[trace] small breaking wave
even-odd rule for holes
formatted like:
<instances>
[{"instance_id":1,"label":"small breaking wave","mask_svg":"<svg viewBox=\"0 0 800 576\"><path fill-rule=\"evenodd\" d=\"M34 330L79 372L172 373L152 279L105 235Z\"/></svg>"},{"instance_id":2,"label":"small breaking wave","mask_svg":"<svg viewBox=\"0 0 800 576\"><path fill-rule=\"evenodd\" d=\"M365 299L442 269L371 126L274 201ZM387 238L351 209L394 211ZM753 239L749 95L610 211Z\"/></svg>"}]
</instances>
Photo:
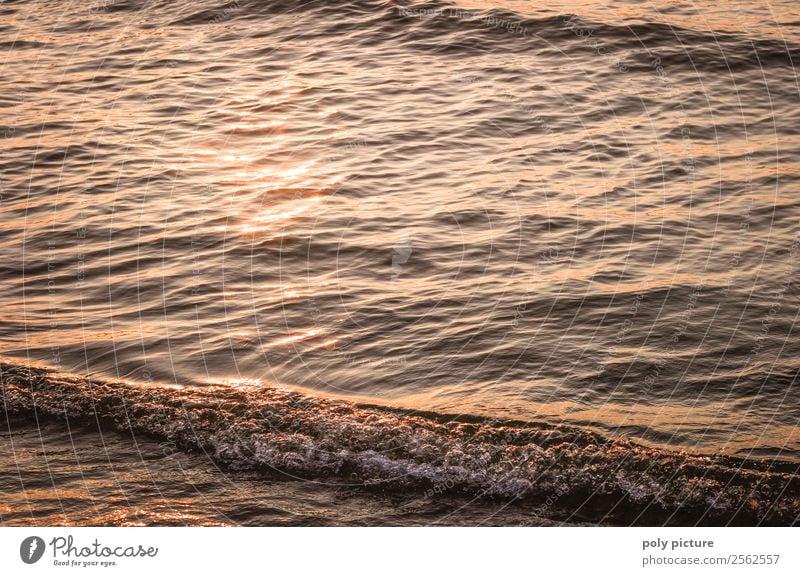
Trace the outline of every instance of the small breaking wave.
<instances>
[{"instance_id":1,"label":"small breaking wave","mask_svg":"<svg viewBox=\"0 0 800 576\"><path fill-rule=\"evenodd\" d=\"M0 387L5 419L63 420L97 423L118 431L156 438L179 450L206 453L216 464L231 470L262 471L265 475L318 480L341 485L358 485L369 489L420 491L431 497L453 496L513 500L533 503L558 501L558 508L571 510L570 517L626 523L740 523L793 524L800 510L800 485L796 477L797 465L786 462L745 460L718 456L705 457L643 447L627 440L606 438L586 430L515 421L406 411L318 398L272 387L164 388L93 379L32 366L0 362Z\"/></svg>"}]
</instances>

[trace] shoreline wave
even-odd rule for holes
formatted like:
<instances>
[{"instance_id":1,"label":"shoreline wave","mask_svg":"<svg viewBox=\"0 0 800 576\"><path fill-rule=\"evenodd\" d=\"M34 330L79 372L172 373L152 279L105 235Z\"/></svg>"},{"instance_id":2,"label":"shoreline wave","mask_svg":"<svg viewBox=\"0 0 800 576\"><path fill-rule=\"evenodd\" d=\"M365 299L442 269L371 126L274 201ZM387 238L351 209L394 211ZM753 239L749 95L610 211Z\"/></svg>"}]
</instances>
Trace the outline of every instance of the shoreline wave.
<instances>
[{"instance_id":1,"label":"shoreline wave","mask_svg":"<svg viewBox=\"0 0 800 576\"><path fill-rule=\"evenodd\" d=\"M387 491L417 491L431 498L462 497L546 505L572 510L570 518L602 520L618 523L794 524L800 512L800 481L796 476L799 466L790 462L747 460L724 456L699 456L644 447L623 439L609 439L587 430L487 418L414 412L318 398L280 389L211 387L203 389L143 387L119 382L97 380L28 365L0 362L0 394L4 408L2 418L92 423L121 432L157 438L166 449L205 453L216 465L235 471L257 471L270 477L316 480L336 485Z\"/></svg>"}]
</instances>

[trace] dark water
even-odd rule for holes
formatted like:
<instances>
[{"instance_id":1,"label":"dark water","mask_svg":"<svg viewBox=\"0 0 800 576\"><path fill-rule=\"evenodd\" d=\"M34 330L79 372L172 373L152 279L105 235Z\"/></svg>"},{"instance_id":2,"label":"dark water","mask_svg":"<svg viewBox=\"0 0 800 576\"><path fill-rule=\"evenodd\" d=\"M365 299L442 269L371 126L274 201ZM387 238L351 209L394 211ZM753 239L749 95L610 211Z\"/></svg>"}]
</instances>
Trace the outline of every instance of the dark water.
<instances>
[{"instance_id":1,"label":"dark water","mask_svg":"<svg viewBox=\"0 0 800 576\"><path fill-rule=\"evenodd\" d=\"M289 493L310 485L308 523L356 523L360 509L392 510L409 500L421 507L384 523L433 523L471 501L470 513L451 522L792 523L800 510L793 473L800 462L799 340L792 334L800 310L795 279L800 246L800 87L793 63L800 61L800 9L792 2L570 2L543 8L532 2L214 1L183 2L0 2L0 111L3 151L0 161L0 348L7 430L25 444L46 420L45 447L63 441L63 423L76 421L82 450L113 432L119 455L144 434L165 477L189 485L172 468L177 457L210 474L206 491L219 497L219 515L188 510L185 522L294 523L228 502L220 486L262 482L264 502L294 502ZM97 523L182 522L177 515L113 518L98 508ZM45 492L28 500L36 518L53 520ZM58 377L22 366L30 360L67 374ZM59 461L67 482L78 477L68 458ZM367 512L363 523L382 523L383 512ZM13 469L11 442L0 460ZM20 522L16 511L4 510L3 521ZM146 498L125 509L151 510ZM125 460L142 475L147 465Z\"/></svg>"}]
</instances>

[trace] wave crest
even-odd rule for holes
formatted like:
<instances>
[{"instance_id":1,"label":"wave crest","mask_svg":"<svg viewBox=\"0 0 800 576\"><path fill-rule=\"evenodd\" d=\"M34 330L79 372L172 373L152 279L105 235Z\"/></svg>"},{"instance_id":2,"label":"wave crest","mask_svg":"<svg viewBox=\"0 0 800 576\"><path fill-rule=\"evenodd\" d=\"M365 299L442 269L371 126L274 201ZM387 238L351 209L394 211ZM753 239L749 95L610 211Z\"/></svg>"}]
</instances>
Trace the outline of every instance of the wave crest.
<instances>
[{"instance_id":1,"label":"wave crest","mask_svg":"<svg viewBox=\"0 0 800 576\"><path fill-rule=\"evenodd\" d=\"M569 508L575 516L606 517L617 521L646 523L667 521L792 523L800 510L800 486L795 476L798 467L790 463L749 461L724 457L704 457L642 447L626 440L610 440L588 431L513 421L416 413L311 397L277 388L229 388L183 389L144 387L117 382L99 381L29 366L0 363L0 379L5 416L95 421L121 432L150 435L184 451L204 451L215 463L233 470L259 470L267 474L399 490L422 490L429 496L448 494L529 501L558 500L559 507Z\"/></svg>"}]
</instances>

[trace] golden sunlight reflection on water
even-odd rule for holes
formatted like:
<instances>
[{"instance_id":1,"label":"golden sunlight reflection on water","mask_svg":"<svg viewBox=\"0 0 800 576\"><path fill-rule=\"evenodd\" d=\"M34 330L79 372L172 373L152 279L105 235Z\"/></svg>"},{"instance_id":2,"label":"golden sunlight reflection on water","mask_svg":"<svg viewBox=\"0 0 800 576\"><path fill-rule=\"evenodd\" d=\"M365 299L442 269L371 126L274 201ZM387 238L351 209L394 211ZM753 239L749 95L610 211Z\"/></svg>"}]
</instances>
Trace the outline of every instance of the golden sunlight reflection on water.
<instances>
[{"instance_id":1,"label":"golden sunlight reflection on water","mask_svg":"<svg viewBox=\"0 0 800 576\"><path fill-rule=\"evenodd\" d=\"M6 260L0 312L6 325L5 353L62 361L64 370L91 371L157 382L204 383L209 377L322 388L441 410L573 418L559 403L597 389L594 402L639 402L638 382L657 372L658 383L644 401L701 414L691 403L726 396L744 406L752 389L759 391L753 431L767 418L790 420L777 403L797 365L789 319L769 328L770 347L752 344L792 268L798 162L790 66L773 40L781 29L769 21L772 8L745 2L649 3L572 1L544 7L520 0L464 0L454 6L487 10L470 16L402 15L397 11L351 14L361 39L324 26L315 9L299 13L313 42L261 16L236 20L242 34L217 35L219 22L172 27L173 11L152 7L141 16L166 18L139 35L155 34L158 56L176 60L166 68L134 37L123 37L102 83L91 66L106 53L111 31L88 32L86 46L69 61L58 37L49 37L38 47L10 48L5 78L14 114L3 170L3 246L16 254ZM684 331L674 355L662 343L683 320L704 337L701 347ZM493 7L517 9L531 30L523 36L503 26L514 14L488 11ZM752 372L759 366L781 371L770 398ZM208 33L207 53L176 51L177 41ZM704 28L749 33L740 39L698 34ZM642 429L655 419L643 408L630 416ZM559 51L538 41L538 31L552 34ZM798 20L796 7L778 13L781 22ZM29 41L50 22L28 26ZM754 50L765 56L761 67L751 67ZM60 85L51 86L52 70L64 71ZM664 21L674 26L675 39L664 38ZM621 423L605 405L609 428ZM702 381L722 366L726 376ZM603 48L593 51L584 31ZM714 68L728 55L732 67ZM15 84L29 89L14 99ZM665 431L681 427L663 420Z\"/></svg>"}]
</instances>

